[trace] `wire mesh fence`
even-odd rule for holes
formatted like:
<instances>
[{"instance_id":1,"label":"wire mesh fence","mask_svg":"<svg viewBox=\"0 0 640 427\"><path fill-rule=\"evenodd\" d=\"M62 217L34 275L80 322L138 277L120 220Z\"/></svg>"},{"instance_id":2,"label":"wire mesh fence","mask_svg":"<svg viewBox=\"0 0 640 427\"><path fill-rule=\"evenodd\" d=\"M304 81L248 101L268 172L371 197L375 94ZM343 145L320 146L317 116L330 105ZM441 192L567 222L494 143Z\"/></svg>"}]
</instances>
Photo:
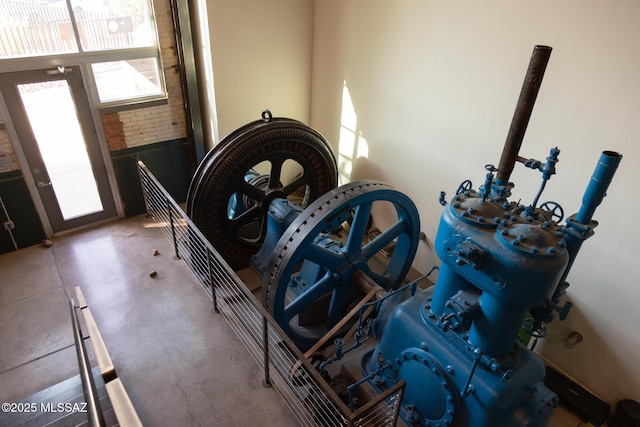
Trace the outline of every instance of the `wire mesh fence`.
<instances>
[{"instance_id":1,"label":"wire mesh fence","mask_svg":"<svg viewBox=\"0 0 640 427\"><path fill-rule=\"evenodd\" d=\"M227 264L143 163L139 160L138 168L147 211L173 246L176 258L183 260L189 267L197 281L212 300L214 310L224 318L257 364L262 368L264 374L263 385L273 387L288 406L301 426L390 426L396 424L404 387L403 381L354 410L350 409L265 310L238 276Z\"/></svg>"}]
</instances>

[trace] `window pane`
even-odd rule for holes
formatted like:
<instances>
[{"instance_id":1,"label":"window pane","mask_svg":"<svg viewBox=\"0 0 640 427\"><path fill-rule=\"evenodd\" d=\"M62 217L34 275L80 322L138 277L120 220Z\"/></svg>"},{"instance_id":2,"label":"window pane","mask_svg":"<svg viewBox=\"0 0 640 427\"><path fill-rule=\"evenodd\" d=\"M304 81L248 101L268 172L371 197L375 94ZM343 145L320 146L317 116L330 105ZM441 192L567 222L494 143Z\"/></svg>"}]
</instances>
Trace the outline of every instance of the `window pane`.
<instances>
[{"instance_id":1,"label":"window pane","mask_svg":"<svg viewBox=\"0 0 640 427\"><path fill-rule=\"evenodd\" d=\"M32 1L26 0L0 0L0 58L7 58L76 52L78 51L67 7L56 7L36 0Z\"/></svg>"},{"instance_id":2,"label":"window pane","mask_svg":"<svg viewBox=\"0 0 640 427\"><path fill-rule=\"evenodd\" d=\"M160 76L157 58L144 58L142 59L116 61L92 64L92 68L101 104L102 103L151 96L155 96L164 94Z\"/></svg>"},{"instance_id":3,"label":"window pane","mask_svg":"<svg viewBox=\"0 0 640 427\"><path fill-rule=\"evenodd\" d=\"M155 46L155 31L150 18L150 12L147 0L70 0L78 28L80 40L83 50L100 50Z\"/></svg>"}]
</instances>

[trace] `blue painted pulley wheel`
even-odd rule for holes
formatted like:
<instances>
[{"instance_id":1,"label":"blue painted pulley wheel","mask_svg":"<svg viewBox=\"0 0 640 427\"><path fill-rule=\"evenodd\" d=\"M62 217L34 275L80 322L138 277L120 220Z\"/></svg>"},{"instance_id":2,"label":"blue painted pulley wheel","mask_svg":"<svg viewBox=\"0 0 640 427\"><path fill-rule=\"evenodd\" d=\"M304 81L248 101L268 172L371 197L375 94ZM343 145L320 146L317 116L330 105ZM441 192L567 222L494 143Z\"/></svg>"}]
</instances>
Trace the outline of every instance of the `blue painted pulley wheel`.
<instances>
[{"instance_id":1,"label":"blue painted pulley wheel","mask_svg":"<svg viewBox=\"0 0 640 427\"><path fill-rule=\"evenodd\" d=\"M410 268L419 243L420 231L418 212L411 199L386 184L375 181L358 181L338 188L327 193L306 208L287 229L278 242L265 270L262 287L263 304L281 327L300 349L308 349L338 323L363 294L352 277L355 272L362 272L386 290L397 289L403 282ZM382 249L394 246L390 257L376 256ZM331 232L341 227L349 230L337 239ZM368 230L372 213L378 232L373 233Z\"/></svg>"},{"instance_id":2,"label":"blue painted pulley wheel","mask_svg":"<svg viewBox=\"0 0 640 427\"><path fill-rule=\"evenodd\" d=\"M231 267L237 270L248 266L251 258L260 248L265 238L269 206L274 199L287 198L303 208L323 194L337 186L337 168L335 156L324 137L308 126L296 120L285 118L273 118L269 112L265 111L261 120L254 121L234 131L217 144L204 158L193 177L187 198L187 214L198 228Z\"/></svg>"}]
</instances>

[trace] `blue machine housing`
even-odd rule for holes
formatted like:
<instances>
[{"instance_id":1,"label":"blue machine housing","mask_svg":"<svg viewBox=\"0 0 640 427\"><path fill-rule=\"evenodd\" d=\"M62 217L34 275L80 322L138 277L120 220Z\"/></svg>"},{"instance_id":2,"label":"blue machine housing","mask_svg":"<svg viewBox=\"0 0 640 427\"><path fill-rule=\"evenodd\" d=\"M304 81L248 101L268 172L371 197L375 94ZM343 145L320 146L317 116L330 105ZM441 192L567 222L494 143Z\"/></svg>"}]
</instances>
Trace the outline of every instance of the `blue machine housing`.
<instances>
[{"instance_id":1,"label":"blue machine housing","mask_svg":"<svg viewBox=\"0 0 640 427\"><path fill-rule=\"evenodd\" d=\"M469 340L474 346L493 357L504 357L510 350L529 308L543 305L552 294L569 261L563 230L539 211L537 220L531 215L516 215L512 204L484 200L472 190L457 195L442 215L434 247L442 263L431 311L437 316L442 316L449 300L460 291L478 292L479 298L479 309L474 312L469 333Z\"/></svg>"},{"instance_id":2,"label":"blue machine housing","mask_svg":"<svg viewBox=\"0 0 640 427\"><path fill-rule=\"evenodd\" d=\"M526 330L533 335L544 332L543 322L551 322L557 310L564 319L570 306L559 307L560 299L569 285L565 280L583 242L592 236L597 222L591 219L595 209L601 202L622 157L618 152L604 151L601 156L585 193L580 211L568 218L564 227L554 221L558 204L551 202L544 203L550 210L537 208L534 203L526 207L506 201L506 195L514 185L508 182L493 182L493 167L479 193L463 186L443 212L435 242L435 250L443 263L435 286L411 296L391 298L383 303L376 321L376 332L380 339L379 344L362 358L361 369L374 387L381 391L402 379L407 383L400 415L408 424L417 426L532 427L547 426L558 397L544 386L545 368L538 356L518 342L517 337L529 313L531 324ZM543 181L537 199L550 175L549 168L543 168ZM547 162L555 164L559 150L553 148Z\"/></svg>"},{"instance_id":3,"label":"blue machine housing","mask_svg":"<svg viewBox=\"0 0 640 427\"><path fill-rule=\"evenodd\" d=\"M415 295L393 308L386 308L378 320L382 325L377 330L381 336L379 345L364 359L363 368L365 375L374 375L373 384L381 390L401 379L407 382L401 415L410 424L429 426L546 426L558 398L544 386L545 369L540 359L515 340L529 308L543 305L551 296L569 261L563 230L541 212L526 211L511 203L490 200L471 190L458 193L443 212L434 246L443 264L435 286Z\"/></svg>"},{"instance_id":4,"label":"blue machine housing","mask_svg":"<svg viewBox=\"0 0 640 427\"><path fill-rule=\"evenodd\" d=\"M508 357L499 361L484 356L465 339L463 334L450 329L445 330L430 309L433 287L416 295L396 307L386 323L380 344L363 358L363 369L366 374L377 373L371 382L377 389L382 390L400 380L406 380L401 416L409 425L432 426L472 426L477 427L546 426L557 401L555 395L543 385L545 373L544 366L537 356L519 344L514 345ZM388 361L386 369L379 369L381 362Z\"/></svg>"}]
</instances>

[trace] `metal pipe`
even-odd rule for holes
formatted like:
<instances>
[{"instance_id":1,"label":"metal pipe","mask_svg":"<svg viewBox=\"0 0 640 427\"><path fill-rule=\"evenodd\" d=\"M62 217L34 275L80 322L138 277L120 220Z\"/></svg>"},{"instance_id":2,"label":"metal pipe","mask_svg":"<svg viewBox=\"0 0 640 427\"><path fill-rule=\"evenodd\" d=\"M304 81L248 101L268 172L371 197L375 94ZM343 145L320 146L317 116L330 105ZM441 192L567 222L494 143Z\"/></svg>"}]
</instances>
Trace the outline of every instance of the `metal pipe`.
<instances>
[{"instance_id":1,"label":"metal pipe","mask_svg":"<svg viewBox=\"0 0 640 427\"><path fill-rule=\"evenodd\" d=\"M597 222L591 221L596 208L599 206L606 194L606 191L611 181L622 158L621 154L611 151L604 151L599 159L583 197L582 201L582 205L579 212L567 219L567 223L564 229L566 243L569 256L569 261L560 280L552 300L557 303L563 291L563 285L568 275L584 241L591 237L594 234L593 229L597 226Z\"/></svg>"},{"instance_id":2,"label":"metal pipe","mask_svg":"<svg viewBox=\"0 0 640 427\"><path fill-rule=\"evenodd\" d=\"M601 155L582 199L582 205L579 211L576 215L575 219L578 223L587 225L589 224L596 209L599 206L606 194L606 191L613 177L622 158L621 154L611 151L604 151Z\"/></svg>"},{"instance_id":3,"label":"metal pipe","mask_svg":"<svg viewBox=\"0 0 640 427\"><path fill-rule=\"evenodd\" d=\"M497 173L496 180L499 185L506 185L509 181L510 176L513 170L515 162L519 159L518 155L537 96L551 52L552 48L548 46L536 45L533 51L513 117L508 133L500 160Z\"/></svg>"}]
</instances>

